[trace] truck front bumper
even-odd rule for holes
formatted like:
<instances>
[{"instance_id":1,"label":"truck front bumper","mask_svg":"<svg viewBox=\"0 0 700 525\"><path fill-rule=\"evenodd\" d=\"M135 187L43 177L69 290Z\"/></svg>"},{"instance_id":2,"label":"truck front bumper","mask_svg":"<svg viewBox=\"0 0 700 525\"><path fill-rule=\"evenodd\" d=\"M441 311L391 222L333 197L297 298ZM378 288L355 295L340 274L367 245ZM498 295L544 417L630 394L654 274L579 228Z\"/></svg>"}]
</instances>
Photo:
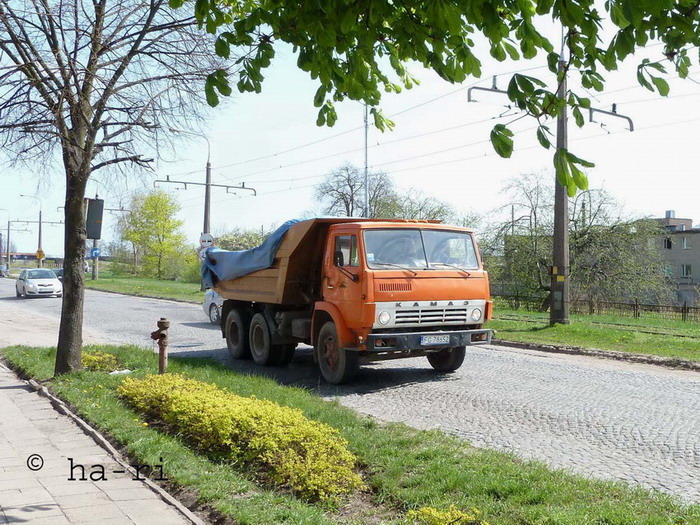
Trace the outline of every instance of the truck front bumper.
<instances>
[{"instance_id":1,"label":"truck front bumper","mask_svg":"<svg viewBox=\"0 0 700 525\"><path fill-rule=\"evenodd\" d=\"M489 329L475 329L471 330L424 332L389 333L369 334L367 338L366 351L374 353L400 351L418 351L424 353L436 352L448 348L480 344L490 344L494 332ZM440 338L437 342L436 337Z\"/></svg>"}]
</instances>

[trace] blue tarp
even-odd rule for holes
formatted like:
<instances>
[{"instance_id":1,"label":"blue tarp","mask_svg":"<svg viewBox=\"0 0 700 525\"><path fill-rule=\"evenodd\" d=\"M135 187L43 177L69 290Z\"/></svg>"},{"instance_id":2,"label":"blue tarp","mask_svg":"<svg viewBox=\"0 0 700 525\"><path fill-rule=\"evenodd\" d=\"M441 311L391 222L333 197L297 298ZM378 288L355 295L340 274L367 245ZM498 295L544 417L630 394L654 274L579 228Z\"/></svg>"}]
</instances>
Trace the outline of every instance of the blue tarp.
<instances>
[{"instance_id":1,"label":"blue tarp","mask_svg":"<svg viewBox=\"0 0 700 525\"><path fill-rule=\"evenodd\" d=\"M236 251L223 250L215 247L207 249L202 266L202 279L206 287L212 287L216 281L234 279L272 266L278 249L284 236L292 225L300 221L294 219L286 222L276 230L259 246L250 250Z\"/></svg>"}]
</instances>

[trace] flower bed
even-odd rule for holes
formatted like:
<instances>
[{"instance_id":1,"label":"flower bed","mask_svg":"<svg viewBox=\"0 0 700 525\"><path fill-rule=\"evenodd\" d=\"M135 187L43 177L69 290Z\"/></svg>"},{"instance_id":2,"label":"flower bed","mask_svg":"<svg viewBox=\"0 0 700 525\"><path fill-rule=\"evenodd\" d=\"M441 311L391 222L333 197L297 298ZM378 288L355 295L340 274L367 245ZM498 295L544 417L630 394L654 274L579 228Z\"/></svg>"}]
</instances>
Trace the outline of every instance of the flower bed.
<instances>
[{"instance_id":1,"label":"flower bed","mask_svg":"<svg viewBox=\"0 0 700 525\"><path fill-rule=\"evenodd\" d=\"M299 496L310 501L331 501L362 486L362 481L354 470L355 458L347 449L347 443L333 427L307 419L300 410L280 406L273 402L238 396L211 384L186 378L179 374L149 375L143 379L126 378L118 389L119 395L145 416L163 422L167 428L185 438L188 443L211 456L254 468L256 477L269 483L290 489Z\"/></svg>"}]
</instances>

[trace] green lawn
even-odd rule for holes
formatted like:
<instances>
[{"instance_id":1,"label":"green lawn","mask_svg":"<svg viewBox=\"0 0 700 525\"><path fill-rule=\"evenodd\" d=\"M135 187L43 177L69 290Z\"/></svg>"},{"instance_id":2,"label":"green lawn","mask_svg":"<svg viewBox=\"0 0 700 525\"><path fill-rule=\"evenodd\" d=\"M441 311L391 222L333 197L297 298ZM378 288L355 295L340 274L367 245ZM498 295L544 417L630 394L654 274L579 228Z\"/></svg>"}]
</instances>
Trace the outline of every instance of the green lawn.
<instances>
[{"instance_id":1,"label":"green lawn","mask_svg":"<svg viewBox=\"0 0 700 525\"><path fill-rule=\"evenodd\" d=\"M333 402L327 402L300 388L284 387L271 380L253 375L241 375L209 360L170 358L170 371L216 384L240 395L257 397L300 409L309 418L327 423L340 431L359 460L370 493L357 495L340 508L326 508L305 503L289 495L254 483L254 473L241 471L228 464L215 463L189 449L175 437L145 425L142 419L116 398L115 389L124 377L85 371L57 378L45 383L58 395L73 405L80 414L124 446L133 461L150 464L164 462L166 476L177 485L195 490L200 500L214 507L222 514L242 524L401 523L406 510L426 505L446 510L452 503L464 511L476 506L490 524L661 524L700 523L700 507L682 505L671 497L615 483L590 480L498 452L478 449L438 431L418 431L400 424L379 424ZM40 380L52 377L55 349L14 347L3 351L8 360L27 374ZM98 347L113 354L138 377L157 370L157 358L152 353L133 347Z\"/></svg>"},{"instance_id":2,"label":"green lawn","mask_svg":"<svg viewBox=\"0 0 700 525\"><path fill-rule=\"evenodd\" d=\"M113 275L108 272L101 272L98 280L92 280L90 274L86 274L85 283L87 288L121 293L129 295L160 298L199 303L203 301L204 293L200 291L200 283L190 283L181 281L161 280L153 278Z\"/></svg>"},{"instance_id":3,"label":"green lawn","mask_svg":"<svg viewBox=\"0 0 700 525\"><path fill-rule=\"evenodd\" d=\"M654 318L630 318L607 315L571 315L571 325L559 325L548 327L548 313L543 313L495 308L494 313L495 319L487 323L487 327L497 330L497 338L508 341L573 346L678 358L700 361L700 324L691 322L671 321Z\"/></svg>"}]
</instances>

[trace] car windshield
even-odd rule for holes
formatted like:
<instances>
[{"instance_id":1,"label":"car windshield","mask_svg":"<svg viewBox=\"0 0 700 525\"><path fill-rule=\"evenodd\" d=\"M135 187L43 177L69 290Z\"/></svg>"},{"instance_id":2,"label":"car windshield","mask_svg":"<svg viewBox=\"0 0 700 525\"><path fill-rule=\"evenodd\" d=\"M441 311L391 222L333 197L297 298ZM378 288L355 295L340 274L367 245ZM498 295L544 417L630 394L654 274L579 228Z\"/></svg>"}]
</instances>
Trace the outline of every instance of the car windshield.
<instances>
[{"instance_id":1,"label":"car windshield","mask_svg":"<svg viewBox=\"0 0 700 525\"><path fill-rule=\"evenodd\" d=\"M460 269L478 269L478 262L472 238L469 233L445 230L434 230L402 229L381 230L377 229L364 231L365 253L368 267L372 269L392 269L398 267L413 269L435 269L453 267Z\"/></svg>"},{"instance_id":2,"label":"car windshield","mask_svg":"<svg viewBox=\"0 0 700 525\"><path fill-rule=\"evenodd\" d=\"M29 279L55 279L56 277L53 271L46 269L41 269L39 270L32 270L28 272L27 277Z\"/></svg>"}]
</instances>

